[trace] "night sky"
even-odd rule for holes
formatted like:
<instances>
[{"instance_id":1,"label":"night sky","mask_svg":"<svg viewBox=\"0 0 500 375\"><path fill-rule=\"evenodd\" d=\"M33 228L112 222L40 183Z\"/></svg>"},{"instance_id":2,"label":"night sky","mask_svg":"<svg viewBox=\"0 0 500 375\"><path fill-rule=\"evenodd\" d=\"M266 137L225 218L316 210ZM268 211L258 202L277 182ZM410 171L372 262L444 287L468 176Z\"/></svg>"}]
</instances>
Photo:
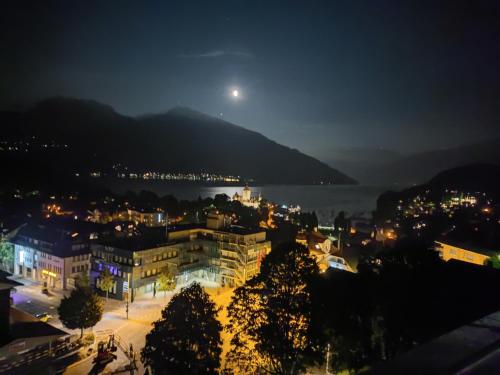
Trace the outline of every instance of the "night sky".
<instances>
[{"instance_id":1,"label":"night sky","mask_svg":"<svg viewBox=\"0 0 500 375\"><path fill-rule=\"evenodd\" d=\"M166 111L177 105L187 106L260 132L275 140L326 160L341 150L352 148L383 148L405 153L449 146L500 135L500 1L297 1L123 1L102 1L5 1L0 9L0 109L19 108L41 98L60 95L94 99L111 105L119 112L131 115ZM230 96L235 88L240 93L237 98Z\"/></svg>"}]
</instances>

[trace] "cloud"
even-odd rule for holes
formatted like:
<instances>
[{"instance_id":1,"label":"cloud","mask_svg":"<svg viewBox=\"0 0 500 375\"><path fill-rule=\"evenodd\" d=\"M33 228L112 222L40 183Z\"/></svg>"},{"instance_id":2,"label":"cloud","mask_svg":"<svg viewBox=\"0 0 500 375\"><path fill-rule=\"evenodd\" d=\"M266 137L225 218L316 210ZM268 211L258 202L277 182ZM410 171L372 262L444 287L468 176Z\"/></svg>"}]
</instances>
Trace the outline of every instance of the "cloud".
<instances>
[{"instance_id":1,"label":"cloud","mask_svg":"<svg viewBox=\"0 0 500 375\"><path fill-rule=\"evenodd\" d=\"M203 53L185 54L178 55L178 57L183 58L202 59L206 58L208 59L212 58L227 57L251 58L255 56L252 54L247 52L241 51L214 50L211 51L205 52Z\"/></svg>"}]
</instances>

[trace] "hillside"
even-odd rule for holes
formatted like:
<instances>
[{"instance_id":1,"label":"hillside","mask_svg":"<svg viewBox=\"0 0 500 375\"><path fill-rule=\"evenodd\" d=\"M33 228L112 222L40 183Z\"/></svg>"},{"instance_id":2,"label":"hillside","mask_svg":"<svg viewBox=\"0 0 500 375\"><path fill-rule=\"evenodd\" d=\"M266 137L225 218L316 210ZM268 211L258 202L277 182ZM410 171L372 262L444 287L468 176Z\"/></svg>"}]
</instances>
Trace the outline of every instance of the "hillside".
<instances>
[{"instance_id":1,"label":"hillside","mask_svg":"<svg viewBox=\"0 0 500 375\"><path fill-rule=\"evenodd\" d=\"M298 151L279 144L257 133L219 119L185 108L175 108L163 114L146 116L135 118L121 115L108 106L92 101L64 98L52 98L39 103L32 109L24 113L0 112L0 120L2 124L2 161L13 175L19 174L19 170L29 165L39 172L58 174L77 171L87 175L90 170L112 171L112 167L118 165L124 170L140 172L150 171L169 172L205 172L236 175L262 183L304 184L327 183L341 184L356 183L353 179L317 160Z\"/></svg>"},{"instance_id":2,"label":"hillside","mask_svg":"<svg viewBox=\"0 0 500 375\"><path fill-rule=\"evenodd\" d=\"M472 164L455 168L440 172L426 183L398 191L389 191L382 194L377 201L377 216L380 218L387 218L394 217L397 210L397 206L410 202L417 196L425 196L429 199L436 202L440 201L446 191L455 191L471 193L481 192L485 194L495 202L500 201L500 164Z\"/></svg>"},{"instance_id":3,"label":"hillside","mask_svg":"<svg viewBox=\"0 0 500 375\"><path fill-rule=\"evenodd\" d=\"M451 148L419 153L399 158L377 165L372 165L370 171L359 177L361 183L368 183L392 186L408 186L422 184L441 171L465 165L476 163L487 163L500 164L500 139L494 139L481 142L466 144ZM355 172L353 177L358 177ZM341 166L344 164L336 164Z\"/></svg>"}]
</instances>

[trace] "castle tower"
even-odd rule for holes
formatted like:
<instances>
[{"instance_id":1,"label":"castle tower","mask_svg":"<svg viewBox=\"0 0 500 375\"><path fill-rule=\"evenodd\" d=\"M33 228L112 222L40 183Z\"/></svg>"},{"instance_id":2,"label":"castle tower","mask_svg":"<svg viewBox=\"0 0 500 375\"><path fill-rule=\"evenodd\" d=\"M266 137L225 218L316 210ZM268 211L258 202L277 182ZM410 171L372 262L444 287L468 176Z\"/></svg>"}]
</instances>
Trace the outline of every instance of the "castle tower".
<instances>
[{"instance_id":1,"label":"castle tower","mask_svg":"<svg viewBox=\"0 0 500 375\"><path fill-rule=\"evenodd\" d=\"M247 184L243 190L242 196L242 200L244 201L249 202L251 198L251 189Z\"/></svg>"}]
</instances>

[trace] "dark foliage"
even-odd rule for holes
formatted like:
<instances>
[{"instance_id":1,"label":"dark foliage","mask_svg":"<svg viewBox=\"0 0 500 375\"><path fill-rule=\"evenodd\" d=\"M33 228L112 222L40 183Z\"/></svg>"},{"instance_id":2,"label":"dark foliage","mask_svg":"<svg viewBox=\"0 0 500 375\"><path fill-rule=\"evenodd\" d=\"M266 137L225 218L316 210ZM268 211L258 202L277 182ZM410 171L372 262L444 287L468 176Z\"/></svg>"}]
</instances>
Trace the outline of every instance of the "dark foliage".
<instances>
[{"instance_id":1,"label":"dark foliage","mask_svg":"<svg viewBox=\"0 0 500 375\"><path fill-rule=\"evenodd\" d=\"M76 288L71 293L69 297L64 297L61 301L58 311L59 317L64 326L70 329L81 329L81 336L83 336L83 329L93 327L101 320L103 312L104 306L103 302L99 296L93 292L91 288L79 283Z\"/></svg>"},{"instance_id":2,"label":"dark foliage","mask_svg":"<svg viewBox=\"0 0 500 375\"><path fill-rule=\"evenodd\" d=\"M221 348L222 344L220 334L222 327L217 318L218 310L207 294L199 284L195 283L182 289L180 293L174 295L168 305L162 312L162 318L153 323L153 329L146 337L146 344L141 353L141 357L144 364L150 366L154 374L176 375L217 374L220 363Z\"/></svg>"},{"instance_id":3,"label":"dark foliage","mask_svg":"<svg viewBox=\"0 0 500 375\"><path fill-rule=\"evenodd\" d=\"M262 265L260 275L251 280L236 290L228 309L229 324L227 328L232 335L231 350L226 360L229 366L237 373L253 373L261 369L273 374L298 374L315 354L317 350L315 338L311 331L311 304L310 285L311 279L319 272L316 263L310 256L306 248L296 243L288 243L275 248L265 259Z\"/></svg>"},{"instance_id":4,"label":"dark foliage","mask_svg":"<svg viewBox=\"0 0 500 375\"><path fill-rule=\"evenodd\" d=\"M500 280L500 272L494 269L455 261L443 262L435 251L427 249L425 244L411 240L399 241L394 249L364 259L358 267L358 275L339 271L331 271L319 278L313 285L313 322L318 325L315 329L325 343L330 342L332 350L332 366L336 370L356 370L384 359L389 359L415 346L500 309L500 302L494 298L496 286Z\"/></svg>"}]
</instances>

